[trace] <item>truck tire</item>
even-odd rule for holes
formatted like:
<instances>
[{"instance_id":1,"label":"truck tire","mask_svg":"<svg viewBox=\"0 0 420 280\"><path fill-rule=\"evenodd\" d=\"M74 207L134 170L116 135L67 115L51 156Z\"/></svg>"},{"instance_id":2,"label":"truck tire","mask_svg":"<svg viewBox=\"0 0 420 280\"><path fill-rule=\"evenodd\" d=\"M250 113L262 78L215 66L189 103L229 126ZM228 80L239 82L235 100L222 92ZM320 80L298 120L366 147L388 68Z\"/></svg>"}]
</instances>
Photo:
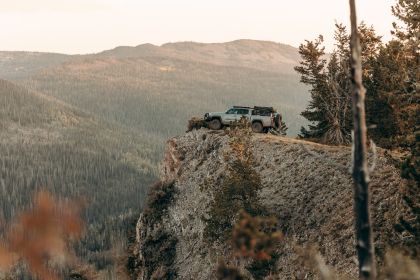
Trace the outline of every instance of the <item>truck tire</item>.
<instances>
[{"instance_id":1,"label":"truck tire","mask_svg":"<svg viewBox=\"0 0 420 280\"><path fill-rule=\"evenodd\" d=\"M214 119L208 122L210 123L208 124L210 129L214 130L218 130L222 128L222 124L220 120L218 119Z\"/></svg>"},{"instance_id":2,"label":"truck tire","mask_svg":"<svg viewBox=\"0 0 420 280\"><path fill-rule=\"evenodd\" d=\"M252 131L258 133L262 133L264 129L264 128L261 122L255 121L257 122L253 122L252 125Z\"/></svg>"}]
</instances>

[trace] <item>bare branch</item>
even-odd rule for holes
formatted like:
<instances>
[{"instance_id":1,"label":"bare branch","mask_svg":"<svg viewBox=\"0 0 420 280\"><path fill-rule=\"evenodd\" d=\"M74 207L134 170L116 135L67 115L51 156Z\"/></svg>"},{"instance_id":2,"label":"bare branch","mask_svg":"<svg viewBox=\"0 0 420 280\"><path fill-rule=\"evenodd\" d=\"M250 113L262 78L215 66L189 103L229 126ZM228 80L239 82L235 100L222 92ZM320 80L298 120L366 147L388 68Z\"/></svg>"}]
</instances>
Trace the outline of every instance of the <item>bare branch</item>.
<instances>
[{"instance_id":1,"label":"bare branch","mask_svg":"<svg viewBox=\"0 0 420 280\"><path fill-rule=\"evenodd\" d=\"M356 246L358 254L359 266L359 278L369 280L376 278L376 274L375 255L373 243L373 236L370 215L369 202L369 169L367 165L366 147L367 139L367 132L365 116L365 107L364 100L366 91L362 83L362 74L361 49L357 25L356 9L355 0L350 0L351 38L350 43L351 65L351 73L353 108L354 138L353 144L354 148L353 168L354 192L355 227L356 235Z\"/></svg>"}]
</instances>

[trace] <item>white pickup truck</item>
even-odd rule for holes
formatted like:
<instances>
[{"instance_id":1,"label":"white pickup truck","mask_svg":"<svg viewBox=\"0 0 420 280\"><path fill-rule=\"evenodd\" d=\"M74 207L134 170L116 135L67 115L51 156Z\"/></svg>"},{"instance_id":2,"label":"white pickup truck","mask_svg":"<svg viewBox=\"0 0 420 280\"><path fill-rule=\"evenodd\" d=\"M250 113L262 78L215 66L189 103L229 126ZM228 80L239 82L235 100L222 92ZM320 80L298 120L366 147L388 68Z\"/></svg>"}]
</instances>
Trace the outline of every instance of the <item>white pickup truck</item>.
<instances>
[{"instance_id":1,"label":"white pickup truck","mask_svg":"<svg viewBox=\"0 0 420 280\"><path fill-rule=\"evenodd\" d=\"M272 107L261 107L257 106L253 107L233 106L225 112L215 112L207 113L203 116L206 122L207 120L209 128L216 130L221 129L225 126L228 126L234 122L239 120L245 116L250 122L253 131L259 133L267 132L271 129L278 130L281 123L281 115L275 111Z\"/></svg>"}]
</instances>

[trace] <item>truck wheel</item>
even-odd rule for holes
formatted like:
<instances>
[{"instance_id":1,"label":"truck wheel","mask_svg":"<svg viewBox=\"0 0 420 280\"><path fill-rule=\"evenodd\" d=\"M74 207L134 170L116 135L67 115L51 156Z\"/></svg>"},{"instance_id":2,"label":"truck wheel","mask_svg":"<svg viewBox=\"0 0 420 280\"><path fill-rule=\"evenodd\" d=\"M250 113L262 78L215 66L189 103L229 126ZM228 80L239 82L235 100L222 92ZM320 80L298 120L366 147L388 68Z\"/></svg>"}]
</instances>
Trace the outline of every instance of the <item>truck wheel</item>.
<instances>
[{"instance_id":1,"label":"truck wheel","mask_svg":"<svg viewBox=\"0 0 420 280\"><path fill-rule=\"evenodd\" d=\"M262 126L261 122L256 122L252 123L252 131L258 133L262 133L264 128L263 129L263 124Z\"/></svg>"},{"instance_id":2,"label":"truck wheel","mask_svg":"<svg viewBox=\"0 0 420 280\"><path fill-rule=\"evenodd\" d=\"M209 124L209 128L213 130L218 130L222 128L222 124L220 120L218 119L214 119L210 121Z\"/></svg>"}]
</instances>

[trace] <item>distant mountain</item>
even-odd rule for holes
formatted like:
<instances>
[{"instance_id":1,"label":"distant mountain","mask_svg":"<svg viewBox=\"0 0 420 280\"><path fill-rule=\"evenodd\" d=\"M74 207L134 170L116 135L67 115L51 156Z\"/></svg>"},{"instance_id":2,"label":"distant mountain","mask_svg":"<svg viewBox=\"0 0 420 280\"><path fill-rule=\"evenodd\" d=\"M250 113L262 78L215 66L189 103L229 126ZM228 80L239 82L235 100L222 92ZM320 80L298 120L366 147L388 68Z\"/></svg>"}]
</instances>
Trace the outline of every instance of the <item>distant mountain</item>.
<instances>
[{"instance_id":1,"label":"distant mountain","mask_svg":"<svg viewBox=\"0 0 420 280\"><path fill-rule=\"evenodd\" d=\"M293 73L293 66L297 65L300 58L298 54L297 49L291 46L267 41L243 40L238 40L225 43L209 43L211 44L190 42L169 43L165 44L160 47L149 44L145 44L134 47L118 47L112 50L102 52L97 56L104 56L120 58L156 56L161 56L185 60L208 63L225 66L246 67L263 70L289 73Z\"/></svg>"},{"instance_id":2,"label":"distant mountain","mask_svg":"<svg viewBox=\"0 0 420 280\"><path fill-rule=\"evenodd\" d=\"M79 255L85 260L95 263L105 262L102 252L111 250L117 239L125 240L125 226L135 214L141 210L148 185L156 179L156 163L158 159L158 148L152 145L152 140L98 120L83 112L51 97L22 88L4 80L0 81L0 218L9 221L15 218L19 211L29 206L32 195L38 190L45 189L60 197L71 198L81 198L87 201L85 216L87 231L87 235L78 248Z\"/></svg>"},{"instance_id":3,"label":"distant mountain","mask_svg":"<svg viewBox=\"0 0 420 280\"><path fill-rule=\"evenodd\" d=\"M0 51L0 78L5 79L17 79L28 76L48 67L52 67L57 66L76 57L62 54L47 53L33 52L14 52Z\"/></svg>"},{"instance_id":4,"label":"distant mountain","mask_svg":"<svg viewBox=\"0 0 420 280\"><path fill-rule=\"evenodd\" d=\"M299 58L297 48L272 42L247 40L239 40L226 43L207 44L190 42L170 43L159 46L146 44L135 47L121 47L91 55L65 57L61 64L55 65L49 55L45 55L45 68L28 70L23 59L9 61L7 66L23 63L21 67L28 71L23 71L17 80L26 87L42 92L80 108L108 122L114 122L159 139L162 146L166 138L184 132L187 120L194 115L201 115L208 111L218 111L227 109L230 105L268 105L276 107L283 115L289 127L289 135L296 135L306 122L299 114L306 106L309 97L307 88L299 83L299 78L293 69Z\"/></svg>"}]
</instances>

